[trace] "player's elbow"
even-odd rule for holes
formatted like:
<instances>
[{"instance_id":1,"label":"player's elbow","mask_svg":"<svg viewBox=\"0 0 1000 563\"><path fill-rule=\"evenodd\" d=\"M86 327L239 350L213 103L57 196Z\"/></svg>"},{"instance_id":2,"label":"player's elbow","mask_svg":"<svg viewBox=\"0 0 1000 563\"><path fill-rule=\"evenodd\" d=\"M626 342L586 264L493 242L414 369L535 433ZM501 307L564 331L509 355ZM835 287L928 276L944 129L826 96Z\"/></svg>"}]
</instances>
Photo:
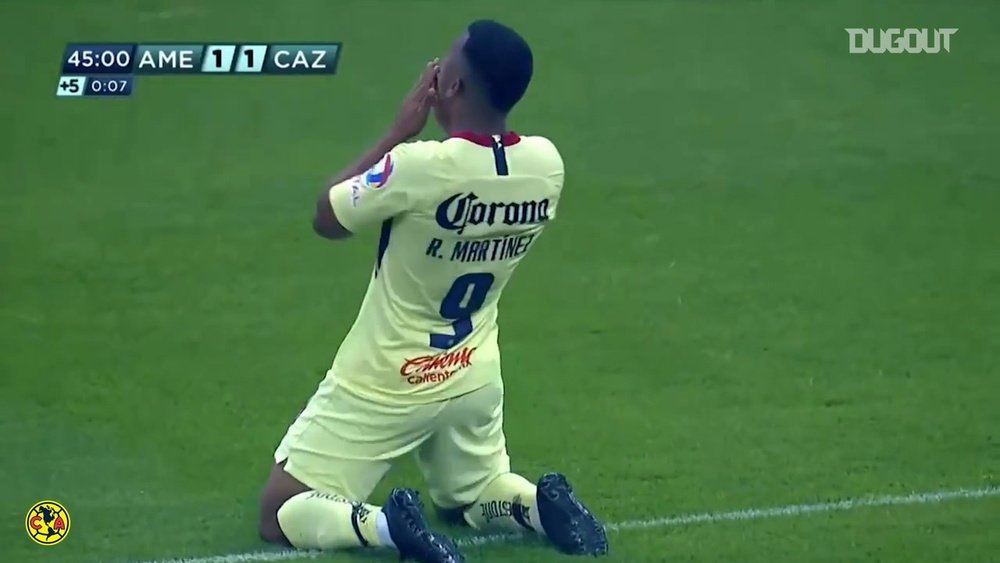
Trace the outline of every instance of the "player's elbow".
<instances>
[{"instance_id":1,"label":"player's elbow","mask_svg":"<svg viewBox=\"0 0 1000 563\"><path fill-rule=\"evenodd\" d=\"M351 234L340 222L335 215L329 202L324 196L317 204L315 214L313 220L313 229L316 234L326 239L335 240L346 238Z\"/></svg>"},{"instance_id":2,"label":"player's elbow","mask_svg":"<svg viewBox=\"0 0 1000 563\"><path fill-rule=\"evenodd\" d=\"M340 240L348 237L352 234L335 220L331 221L317 214L313 221L313 231L320 237L330 240Z\"/></svg>"}]
</instances>

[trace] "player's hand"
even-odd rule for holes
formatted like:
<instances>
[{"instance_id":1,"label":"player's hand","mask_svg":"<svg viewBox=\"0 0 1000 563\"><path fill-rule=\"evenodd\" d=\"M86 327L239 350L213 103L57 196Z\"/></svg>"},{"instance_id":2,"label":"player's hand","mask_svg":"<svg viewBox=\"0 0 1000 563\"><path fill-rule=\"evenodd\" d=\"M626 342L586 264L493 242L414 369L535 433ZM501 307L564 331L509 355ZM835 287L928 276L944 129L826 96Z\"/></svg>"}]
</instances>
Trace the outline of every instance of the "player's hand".
<instances>
[{"instance_id":1,"label":"player's hand","mask_svg":"<svg viewBox=\"0 0 1000 563\"><path fill-rule=\"evenodd\" d=\"M392 128L392 134L401 142L411 139L420 133L426 125L429 113L436 100L436 79L440 68L438 58L428 62L416 84L403 101Z\"/></svg>"}]
</instances>

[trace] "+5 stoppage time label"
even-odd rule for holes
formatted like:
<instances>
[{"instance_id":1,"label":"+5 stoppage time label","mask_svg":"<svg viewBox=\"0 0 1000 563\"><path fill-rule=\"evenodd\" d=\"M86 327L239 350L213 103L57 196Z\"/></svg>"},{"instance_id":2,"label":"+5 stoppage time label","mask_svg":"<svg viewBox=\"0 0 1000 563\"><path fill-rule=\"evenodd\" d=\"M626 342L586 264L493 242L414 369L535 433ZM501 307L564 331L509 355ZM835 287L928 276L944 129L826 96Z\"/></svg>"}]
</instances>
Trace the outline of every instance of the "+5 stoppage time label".
<instances>
[{"instance_id":1,"label":"+5 stoppage time label","mask_svg":"<svg viewBox=\"0 0 1000 563\"><path fill-rule=\"evenodd\" d=\"M67 46L62 62L62 72L56 87L56 95L62 97L126 97L133 94L136 77L145 75L214 74L307 75L335 75L340 56L342 43L258 43L236 44L219 42L199 44L165 43L149 44L119 43L89 44L72 43Z\"/></svg>"}]
</instances>

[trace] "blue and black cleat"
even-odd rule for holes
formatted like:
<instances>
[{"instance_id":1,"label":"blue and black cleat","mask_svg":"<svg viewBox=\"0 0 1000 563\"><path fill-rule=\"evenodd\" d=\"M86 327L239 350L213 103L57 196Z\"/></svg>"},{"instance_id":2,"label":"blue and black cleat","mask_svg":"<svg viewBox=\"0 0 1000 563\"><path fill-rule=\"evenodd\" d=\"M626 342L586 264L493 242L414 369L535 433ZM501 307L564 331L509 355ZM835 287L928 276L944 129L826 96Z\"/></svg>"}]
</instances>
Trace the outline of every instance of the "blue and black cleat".
<instances>
[{"instance_id":1,"label":"blue and black cleat","mask_svg":"<svg viewBox=\"0 0 1000 563\"><path fill-rule=\"evenodd\" d=\"M398 550L402 560L411 559L420 563L464 563L465 559L457 547L448 537L430 530L423 514L423 503L415 490L397 488L392 491L386 503L381 509L385 515L390 535Z\"/></svg>"},{"instance_id":2,"label":"blue and black cleat","mask_svg":"<svg viewBox=\"0 0 1000 563\"><path fill-rule=\"evenodd\" d=\"M565 476L557 473L549 473L542 476L537 484L537 507L539 519L547 537L560 552L570 555L591 556L597 557L608 554L609 545L606 531L602 523L578 500Z\"/></svg>"}]
</instances>

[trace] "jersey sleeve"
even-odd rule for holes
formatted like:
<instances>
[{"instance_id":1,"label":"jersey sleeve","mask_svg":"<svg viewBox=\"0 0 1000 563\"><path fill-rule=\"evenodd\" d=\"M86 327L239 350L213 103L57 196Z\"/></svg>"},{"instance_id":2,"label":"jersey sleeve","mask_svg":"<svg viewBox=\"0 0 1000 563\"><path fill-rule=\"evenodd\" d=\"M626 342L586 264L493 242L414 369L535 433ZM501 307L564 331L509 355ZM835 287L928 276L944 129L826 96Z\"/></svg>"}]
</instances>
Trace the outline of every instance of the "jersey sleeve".
<instances>
[{"instance_id":1,"label":"jersey sleeve","mask_svg":"<svg viewBox=\"0 0 1000 563\"><path fill-rule=\"evenodd\" d=\"M418 207L427 194L427 189L433 184L435 152L432 141L399 144L366 172L329 188L329 200L336 218L348 231L357 232Z\"/></svg>"}]
</instances>

